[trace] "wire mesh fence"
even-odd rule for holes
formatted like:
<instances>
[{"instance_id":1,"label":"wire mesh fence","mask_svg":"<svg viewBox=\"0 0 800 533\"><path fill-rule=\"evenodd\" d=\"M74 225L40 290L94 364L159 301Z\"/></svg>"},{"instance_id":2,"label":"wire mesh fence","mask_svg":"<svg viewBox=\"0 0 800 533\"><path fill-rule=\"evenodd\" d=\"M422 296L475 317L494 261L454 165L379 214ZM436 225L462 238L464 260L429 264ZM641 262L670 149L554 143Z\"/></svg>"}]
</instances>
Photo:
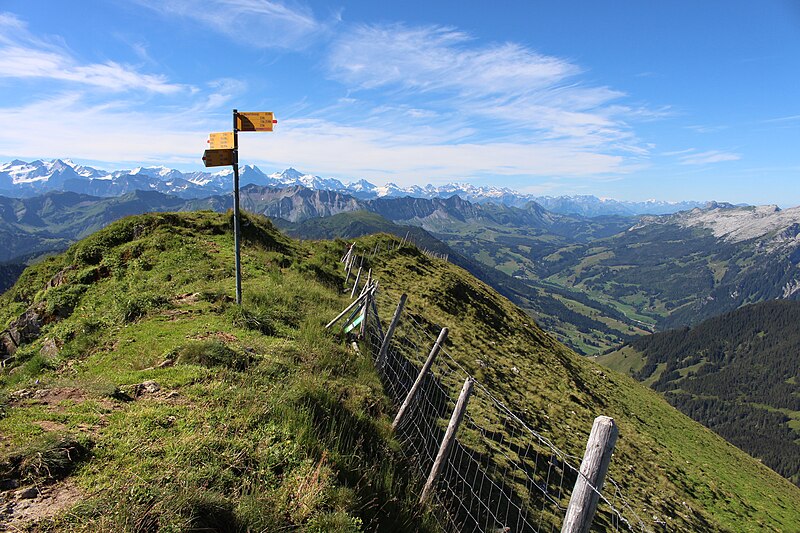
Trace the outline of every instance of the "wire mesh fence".
<instances>
[{"instance_id":1,"label":"wire mesh fence","mask_svg":"<svg viewBox=\"0 0 800 533\"><path fill-rule=\"evenodd\" d=\"M487 388L477 381L463 421L435 488L433 514L444 531L508 533L550 531L560 531L573 486L578 478L580 459L563 453L545 437L530 427ZM424 478L431 470L464 379L474 379L444 347L427 373L422 377L418 390L395 428L396 434L406 455ZM373 302L365 316L364 341L376 360L376 366L387 394L398 408L407 397L436 339L437 329L415 313L412 306L403 314L384 352L380 354L388 326L381 325L378 309L391 309L393 305L382 292L377 292L378 306ZM591 529L599 531L649 531L625 499L619 485L608 477Z\"/></svg>"}]
</instances>

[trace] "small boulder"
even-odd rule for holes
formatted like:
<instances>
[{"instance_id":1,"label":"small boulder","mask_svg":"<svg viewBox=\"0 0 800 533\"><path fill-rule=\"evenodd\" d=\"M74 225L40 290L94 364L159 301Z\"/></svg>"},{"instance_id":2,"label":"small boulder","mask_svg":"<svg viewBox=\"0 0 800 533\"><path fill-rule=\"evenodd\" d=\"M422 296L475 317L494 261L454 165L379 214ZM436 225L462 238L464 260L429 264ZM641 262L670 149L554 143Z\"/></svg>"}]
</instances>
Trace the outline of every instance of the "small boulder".
<instances>
[{"instance_id":1,"label":"small boulder","mask_svg":"<svg viewBox=\"0 0 800 533\"><path fill-rule=\"evenodd\" d=\"M39 496L39 492L38 488L34 487L28 487L17 492L16 495L18 499L33 499Z\"/></svg>"}]
</instances>

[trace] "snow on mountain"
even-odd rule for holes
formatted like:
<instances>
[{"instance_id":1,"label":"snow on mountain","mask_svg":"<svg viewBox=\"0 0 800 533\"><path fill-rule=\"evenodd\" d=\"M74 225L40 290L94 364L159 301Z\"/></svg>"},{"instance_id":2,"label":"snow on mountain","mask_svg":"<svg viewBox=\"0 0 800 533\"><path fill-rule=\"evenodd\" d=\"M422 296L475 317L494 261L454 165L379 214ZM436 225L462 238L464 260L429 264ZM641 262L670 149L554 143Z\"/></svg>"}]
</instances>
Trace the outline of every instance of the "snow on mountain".
<instances>
[{"instance_id":1,"label":"snow on mountain","mask_svg":"<svg viewBox=\"0 0 800 533\"><path fill-rule=\"evenodd\" d=\"M304 174L297 170L291 167L281 172L270 174L269 177L274 181L276 185L289 186L301 185L307 188L317 190L344 191L346 188L339 180L331 178L322 178L318 176L309 174Z\"/></svg>"},{"instance_id":2,"label":"snow on mountain","mask_svg":"<svg viewBox=\"0 0 800 533\"><path fill-rule=\"evenodd\" d=\"M391 182L379 186L363 179L344 184L338 179L306 174L291 167L268 175L253 165L240 166L240 186L253 184L278 188L300 186L315 190L326 190L348 194L360 200L404 197L429 198L446 198L457 196L472 203L494 202L520 208L533 201L556 213L587 216L614 215L630 216L647 214L660 215L706 206L706 202L683 202L673 203L654 200L635 202L602 199L589 195L551 197L522 194L506 187L476 186L465 183L401 187ZM0 165L0 194L15 197L33 196L52 190L67 190L103 196L112 196L139 189L153 190L188 198L197 198L230 192L232 185L232 170L228 168L214 172L203 171L186 173L163 166L142 166L127 170L104 171L79 165L68 159L47 161L38 160L31 162L16 160Z\"/></svg>"}]
</instances>

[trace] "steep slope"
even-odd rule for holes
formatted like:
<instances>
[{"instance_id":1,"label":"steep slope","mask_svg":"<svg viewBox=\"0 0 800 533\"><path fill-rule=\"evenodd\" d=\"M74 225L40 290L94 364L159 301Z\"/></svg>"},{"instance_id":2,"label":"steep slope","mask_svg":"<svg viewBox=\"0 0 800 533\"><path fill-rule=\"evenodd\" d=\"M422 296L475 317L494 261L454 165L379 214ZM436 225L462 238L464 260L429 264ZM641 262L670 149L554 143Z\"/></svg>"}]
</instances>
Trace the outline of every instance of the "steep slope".
<instances>
[{"instance_id":1,"label":"steep slope","mask_svg":"<svg viewBox=\"0 0 800 533\"><path fill-rule=\"evenodd\" d=\"M724 315L707 320L691 328L669 331L635 339L618 350L597 359L601 363L647 383L655 390L663 393L671 404L763 462L795 483L800 484L800 362L800 334L796 326L800 321L800 301L770 301L740 308Z\"/></svg>"},{"instance_id":2,"label":"steep slope","mask_svg":"<svg viewBox=\"0 0 800 533\"><path fill-rule=\"evenodd\" d=\"M667 405L657 394L618 374L600 368L587 359L575 355L533 325L527 315L459 269L405 247L392 255L382 255L370 264L389 297L381 301L381 315L389 317L401 292L409 293L409 313L418 322L428 326L433 334L442 326L450 327L451 353L461 366L503 397L504 401L532 427L540 430L570 454L580 455L593 417L603 413L619 421L621 437L609 473L619 481L634 508L647 518L650 526L685 531L774 529L792 532L800 518L797 513L800 490L735 447ZM362 246L368 251L375 241L365 238Z\"/></svg>"},{"instance_id":3,"label":"steep slope","mask_svg":"<svg viewBox=\"0 0 800 533\"><path fill-rule=\"evenodd\" d=\"M19 276L24 271L25 265L20 263L0 263L0 295L15 283Z\"/></svg>"}]
</instances>

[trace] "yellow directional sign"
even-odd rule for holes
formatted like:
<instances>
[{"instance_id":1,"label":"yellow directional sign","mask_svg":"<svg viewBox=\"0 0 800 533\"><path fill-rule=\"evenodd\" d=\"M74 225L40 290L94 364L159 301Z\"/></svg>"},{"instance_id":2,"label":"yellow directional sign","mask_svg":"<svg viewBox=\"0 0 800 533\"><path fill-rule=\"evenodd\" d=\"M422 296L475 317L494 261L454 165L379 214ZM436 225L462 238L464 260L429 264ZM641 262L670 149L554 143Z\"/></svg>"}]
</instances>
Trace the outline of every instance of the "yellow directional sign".
<instances>
[{"instance_id":1,"label":"yellow directional sign","mask_svg":"<svg viewBox=\"0 0 800 533\"><path fill-rule=\"evenodd\" d=\"M213 149L209 150L205 150L202 159L204 163L205 167L211 167L233 165L234 158L233 157L233 149Z\"/></svg>"},{"instance_id":2,"label":"yellow directional sign","mask_svg":"<svg viewBox=\"0 0 800 533\"><path fill-rule=\"evenodd\" d=\"M230 132L218 132L210 133L208 142L209 146L209 149L215 150L220 149L232 149L234 146L234 135L232 131Z\"/></svg>"},{"instance_id":3,"label":"yellow directional sign","mask_svg":"<svg viewBox=\"0 0 800 533\"><path fill-rule=\"evenodd\" d=\"M236 114L236 128L240 131L273 131L273 125L275 122L273 112L240 112Z\"/></svg>"}]
</instances>

